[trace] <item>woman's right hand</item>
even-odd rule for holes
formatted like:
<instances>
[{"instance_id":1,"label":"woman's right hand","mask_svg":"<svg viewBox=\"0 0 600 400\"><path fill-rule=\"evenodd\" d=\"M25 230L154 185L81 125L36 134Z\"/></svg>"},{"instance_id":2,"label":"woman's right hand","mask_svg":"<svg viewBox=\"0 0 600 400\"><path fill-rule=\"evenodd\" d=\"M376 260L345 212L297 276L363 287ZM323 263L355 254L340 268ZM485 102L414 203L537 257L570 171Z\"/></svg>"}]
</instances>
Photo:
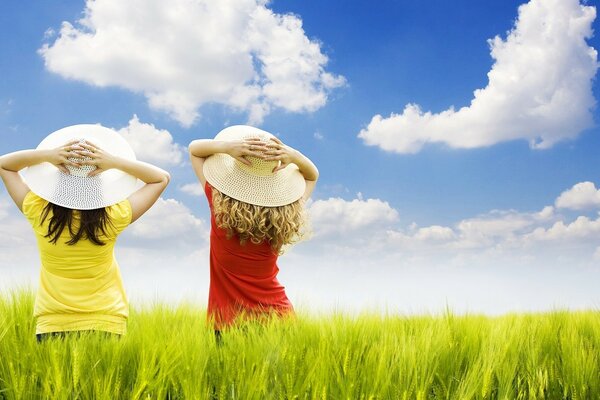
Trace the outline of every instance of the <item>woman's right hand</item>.
<instances>
[{"instance_id":1,"label":"woman's right hand","mask_svg":"<svg viewBox=\"0 0 600 400\"><path fill-rule=\"evenodd\" d=\"M78 167L81 165L76 162L71 160L77 153L78 148L77 144L80 140L75 140L68 142L64 145L54 149L48 150L47 151L46 161L54 165L65 174L69 174L69 170L67 169L65 165L69 165L74 167Z\"/></svg>"},{"instance_id":2,"label":"woman's right hand","mask_svg":"<svg viewBox=\"0 0 600 400\"><path fill-rule=\"evenodd\" d=\"M89 160L85 160L80 163L83 165L91 165L96 166L96 169L89 173L88 176L91 177L99 174L105 171L116 167L117 158L99 147L90 142L78 143L75 147L79 146L77 154L80 158L89 158Z\"/></svg>"}]
</instances>

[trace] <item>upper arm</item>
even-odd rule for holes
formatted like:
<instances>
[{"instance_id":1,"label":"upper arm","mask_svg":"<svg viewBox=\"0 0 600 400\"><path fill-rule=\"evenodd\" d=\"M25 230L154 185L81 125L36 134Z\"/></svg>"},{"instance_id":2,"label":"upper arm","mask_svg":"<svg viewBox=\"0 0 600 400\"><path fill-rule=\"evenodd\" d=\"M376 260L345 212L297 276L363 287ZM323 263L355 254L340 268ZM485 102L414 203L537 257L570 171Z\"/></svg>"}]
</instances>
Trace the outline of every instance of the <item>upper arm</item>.
<instances>
[{"instance_id":1,"label":"upper arm","mask_svg":"<svg viewBox=\"0 0 600 400\"><path fill-rule=\"evenodd\" d=\"M199 180L203 188L205 188L204 187L206 183L206 179L203 172L203 166L205 159L206 158L197 157L190 154L190 158L193 169Z\"/></svg>"},{"instance_id":2,"label":"upper arm","mask_svg":"<svg viewBox=\"0 0 600 400\"><path fill-rule=\"evenodd\" d=\"M168 184L168 180L155 183L148 183L146 184L131 195L130 195L128 199L130 203L132 211L131 223L135 221L151 208L152 206L158 199Z\"/></svg>"},{"instance_id":3,"label":"upper arm","mask_svg":"<svg viewBox=\"0 0 600 400\"><path fill-rule=\"evenodd\" d=\"M318 181L309 180L305 180L306 185L305 190L303 197L304 201L307 201L310 197L316 185L316 182Z\"/></svg>"},{"instance_id":4,"label":"upper arm","mask_svg":"<svg viewBox=\"0 0 600 400\"><path fill-rule=\"evenodd\" d=\"M18 208L22 211L23 202L27 194L30 190L26 183L22 179L18 172L6 170L7 169L0 168L0 174L9 194Z\"/></svg>"}]
</instances>

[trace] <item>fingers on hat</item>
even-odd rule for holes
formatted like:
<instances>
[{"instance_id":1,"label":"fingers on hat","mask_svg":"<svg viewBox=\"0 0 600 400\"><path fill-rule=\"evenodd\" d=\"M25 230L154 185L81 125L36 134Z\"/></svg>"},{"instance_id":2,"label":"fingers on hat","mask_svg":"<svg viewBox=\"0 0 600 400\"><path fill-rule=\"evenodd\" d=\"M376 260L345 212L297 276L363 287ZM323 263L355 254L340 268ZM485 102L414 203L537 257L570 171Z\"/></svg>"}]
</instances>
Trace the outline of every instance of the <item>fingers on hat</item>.
<instances>
[{"instance_id":1,"label":"fingers on hat","mask_svg":"<svg viewBox=\"0 0 600 400\"><path fill-rule=\"evenodd\" d=\"M273 150L268 150L264 152L264 155L267 157L265 158L275 157L283 155L284 152L282 150L276 149L271 149Z\"/></svg>"},{"instance_id":2,"label":"fingers on hat","mask_svg":"<svg viewBox=\"0 0 600 400\"><path fill-rule=\"evenodd\" d=\"M73 145L78 143L81 141L78 139L73 139L75 140L71 140L65 143L63 146L63 147L67 148L65 147L73 146Z\"/></svg>"},{"instance_id":3,"label":"fingers on hat","mask_svg":"<svg viewBox=\"0 0 600 400\"><path fill-rule=\"evenodd\" d=\"M96 158L99 157L95 154L85 150L74 150L70 152L69 157L71 157L75 156L84 159ZM82 162L85 160L81 160Z\"/></svg>"},{"instance_id":4,"label":"fingers on hat","mask_svg":"<svg viewBox=\"0 0 600 400\"><path fill-rule=\"evenodd\" d=\"M100 147L96 144L88 140L86 140L84 144L86 144L95 148L101 149L100 148L102 147Z\"/></svg>"},{"instance_id":5,"label":"fingers on hat","mask_svg":"<svg viewBox=\"0 0 600 400\"><path fill-rule=\"evenodd\" d=\"M63 164L68 165L75 167L80 167L81 165L81 164L75 161L69 159L65 159Z\"/></svg>"},{"instance_id":6,"label":"fingers on hat","mask_svg":"<svg viewBox=\"0 0 600 400\"><path fill-rule=\"evenodd\" d=\"M274 168L272 172L276 172L283 169L289 165L289 163L283 163L283 162L281 163L277 166Z\"/></svg>"},{"instance_id":7,"label":"fingers on hat","mask_svg":"<svg viewBox=\"0 0 600 400\"><path fill-rule=\"evenodd\" d=\"M88 142L89 143L81 143L80 146L81 147L85 149L93 152L93 151L97 149L97 147L93 145Z\"/></svg>"},{"instance_id":8,"label":"fingers on hat","mask_svg":"<svg viewBox=\"0 0 600 400\"><path fill-rule=\"evenodd\" d=\"M238 156L240 157L236 157L237 160L248 166L250 166L253 164L243 156Z\"/></svg>"},{"instance_id":9,"label":"fingers on hat","mask_svg":"<svg viewBox=\"0 0 600 400\"><path fill-rule=\"evenodd\" d=\"M260 140L257 141L245 141L244 145L248 148L265 148L267 145L268 144Z\"/></svg>"},{"instance_id":10,"label":"fingers on hat","mask_svg":"<svg viewBox=\"0 0 600 400\"><path fill-rule=\"evenodd\" d=\"M97 175L104 171L104 170L100 168L96 168L96 169L92 171L86 176L91 177L92 177Z\"/></svg>"}]
</instances>

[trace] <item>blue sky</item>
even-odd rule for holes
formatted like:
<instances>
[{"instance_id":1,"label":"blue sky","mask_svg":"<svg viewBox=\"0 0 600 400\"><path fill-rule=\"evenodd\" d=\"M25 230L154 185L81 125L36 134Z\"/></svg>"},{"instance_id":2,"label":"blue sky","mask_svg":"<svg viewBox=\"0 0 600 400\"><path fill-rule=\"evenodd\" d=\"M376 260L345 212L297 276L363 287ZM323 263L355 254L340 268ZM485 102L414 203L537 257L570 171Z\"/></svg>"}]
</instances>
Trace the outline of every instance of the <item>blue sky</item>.
<instances>
[{"instance_id":1,"label":"blue sky","mask_svg":"<svg viewBox=\"0 0 600 400\"><path fill-rule=\"evenodd\" d=\"M191 284L189 294L201 298L206 292L206 261L201 259L206 249L205 232L196 232L197 240L184 245L154 233L163 216L179 212L182 232L206 230L207 211L205 199L181 188L194 183L194 176L184 157L178 162L162 160L147 147L162 132L163 142L156 140L155 153L167 149L177 154L194 138L213 136L226 125L250 122L272 132L313 159L322 173L311 208L315 233L313 240L298 246L281 260L282 280L299 302L319 308L334 304L359 308L377 296L377 304L397 306L410 299L398 296L392 285L386 298L376 280L398 281L398 289L435 275L439 286L427 306L437 308L449 298L459 304L480 303L489 291L478 292L481 282L500 277L511 287L518 287L544 268L547 292L541 303L525 297L517 305L500 296L482 311L537 308L556 302L572 306L592 306L600 301L593 289L566 300L552 297L552 287L570 279L573 294L599 275L600 251L597 222L600 200L600 134L598 110L584 94L591 90L594 101L600 97L592 57L585 58L585 47L598 49L598 37L556 43L551 34L560 36L561 15L551 15L557 0L535 0L522 9L528 18L519 19L518 7L525 1L447 1L313 2L279 0L267 4L246 0L230 1L221 7L263 12L252 16L259 24L256 42L236 24L230 31L216 32L210 19L188 3L190 14L207 29L175 29L134 1L115 3L97 0L88 13L98 25L84 29L77 23L87 6L84 1L4 2L0 20L0 153L34 147L51 131L76 123L97 123L123 131L132 140L145 143L147 159L170 170L173 178L160 209L123 239L122 265L133 294L172 297L171 288L138 279L140 271L126 265L128 260L143 259L148 247L162 246L166 258L182 265L179 276L197 277L197 292ZM473 111L466 121L440 120L437 134L424 116L404 130L370 124L374 115L402 114L407 104L418 104L423 112L438 113L471 105L474 90L487 87L493 63L488 40L498 35L503 42L518 22L535 26L537 20L554 30L547 39L528 32L497 61L499 75L524 82L525 93L518 92L503 79L489 98L509 97L501 107L481 106L486 113ZM559 106L541 118L510 119L535 101L542 103L567 87L566 104L576 104L573 110ZM242 79L245 46L253 47L254 87L262 93L238 106L230 95L252 79ZM282 54L310 63L313 72L298 77L281 69L268 76L269 60ZM75 43L58 48L67 34L60 29L64 20L96 40L94 47ZM526 135L551 131L554 125L568 127L553 133L562 139L541 149L531 148ZM317 265L331 293L319 293L303 271L303 265ZM4 267L17 282L35 281L35 258L25 274L9 266L12 255L5 254ZM547 40L536 46L550 62L532 62L524 69L528 40ZM226 46L211 37L231 34L234 49L222 65L212 61ZM124 44L100 40L99 35L121 25L137 29L123 32ZM444 271L464 283L469 274L471 292L456 284L453 292L444 293ZM289 46L275 34L285 16L303 27L291 25ZM349 299L355 281L370 282L359 300ZM182 69L180 81L176 77L157 83L157 78L172 66ZM19 223L15 210L3 207L5 228ZM563 14L579 15L585 4L569 0ZM312 90L296 95L285 87L299 82ZM377 144L391 131L394 152ZM174 13L171 21L186 28L185 14ZM363 129L372 132L372 146L358 135ZM266 89L270 79L282 85L272 94ZM559 195L584 182L583 190L568 192L559 204ZM181 251L197 254L199 259L181 260ZM253 104L267 109L258 118L251 111ZM453 141L449 137L466 130L470 136ZM168 261L155 261L156 280L163 276L159 265ZM144 57L155 51L173 59ZM416 136L406 146L399 144L414 131ZM148 105L153 92L161 105ZM352 274L337 265L352 263ZM583 224L569 226L580 217L588 218ZM186 4L183 0L170 3L173 9ZM30 242L22 225L24 247ZM597 30L597 20L589 16L590 25ZM570 54L555 59L552 52ZM216 78L196 78L195 72ZM133 83L118 83L128 75ZM181 97L161 96L161 90ZM365 249L359 257L352 250L357 248ZM162 2L152 1L155 7L167 7ZM186 80L198 91L186 89ZM45 43L51 51L40 52Z\"/></svg>"}]
</instances>

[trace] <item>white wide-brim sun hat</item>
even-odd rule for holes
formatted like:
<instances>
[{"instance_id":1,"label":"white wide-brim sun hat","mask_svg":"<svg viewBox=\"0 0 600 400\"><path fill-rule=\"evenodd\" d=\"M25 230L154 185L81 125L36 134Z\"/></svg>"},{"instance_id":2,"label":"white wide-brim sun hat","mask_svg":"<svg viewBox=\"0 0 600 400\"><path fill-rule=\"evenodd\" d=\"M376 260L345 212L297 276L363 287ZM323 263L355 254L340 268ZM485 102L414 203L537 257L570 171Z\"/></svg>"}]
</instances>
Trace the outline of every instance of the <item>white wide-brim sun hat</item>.
<instances>
[{"instance_id":1,"label":"white wide-brim sun hat","mask_svg":"<svg viewBox=\"0 0 600 400\"><path fill-rule=\"evenodd\" d=\"M44 199L54 204L71 209L82 210L98 209L113 205L127 198L139 187L137 178L117 169L111 169L91 177L86 176L96 168L92 166L73 167L67 166L71 174L66 174L50 163L45 162L24 169L20 173L32 192ZM105 152L125 159L136 160L135 153L125 139L115 131L97 124L81 124L66 127L56 131L47 136L36 148L42 150L58 148L73 140L88 141ZM82 159L74 155L73 159Z\"/></svg>"},{"instance_id":2,"label":"white wide-brim sun hat","mask_svg":"<svg viewBox=\"0 0 600 400\"><path fill-rule=\"evenodd\" d=\"M227 154L218 153L212 155L204 161L203 170L206 180L219 191L232 198L250 204L268 207L274 207L288 205L300 199L305 192L306 182L297 165L292 163L273 174L273 169L279 165L279 161L267 161L251 156L245 157L251 162L251 166L246 165ZM254 127L243 125L236 125L224 129L215 136L214 140L225 141L243 140L249 138L258 138L267 143L275 136L268 132Z\"/></svg>"}]
</instances>

